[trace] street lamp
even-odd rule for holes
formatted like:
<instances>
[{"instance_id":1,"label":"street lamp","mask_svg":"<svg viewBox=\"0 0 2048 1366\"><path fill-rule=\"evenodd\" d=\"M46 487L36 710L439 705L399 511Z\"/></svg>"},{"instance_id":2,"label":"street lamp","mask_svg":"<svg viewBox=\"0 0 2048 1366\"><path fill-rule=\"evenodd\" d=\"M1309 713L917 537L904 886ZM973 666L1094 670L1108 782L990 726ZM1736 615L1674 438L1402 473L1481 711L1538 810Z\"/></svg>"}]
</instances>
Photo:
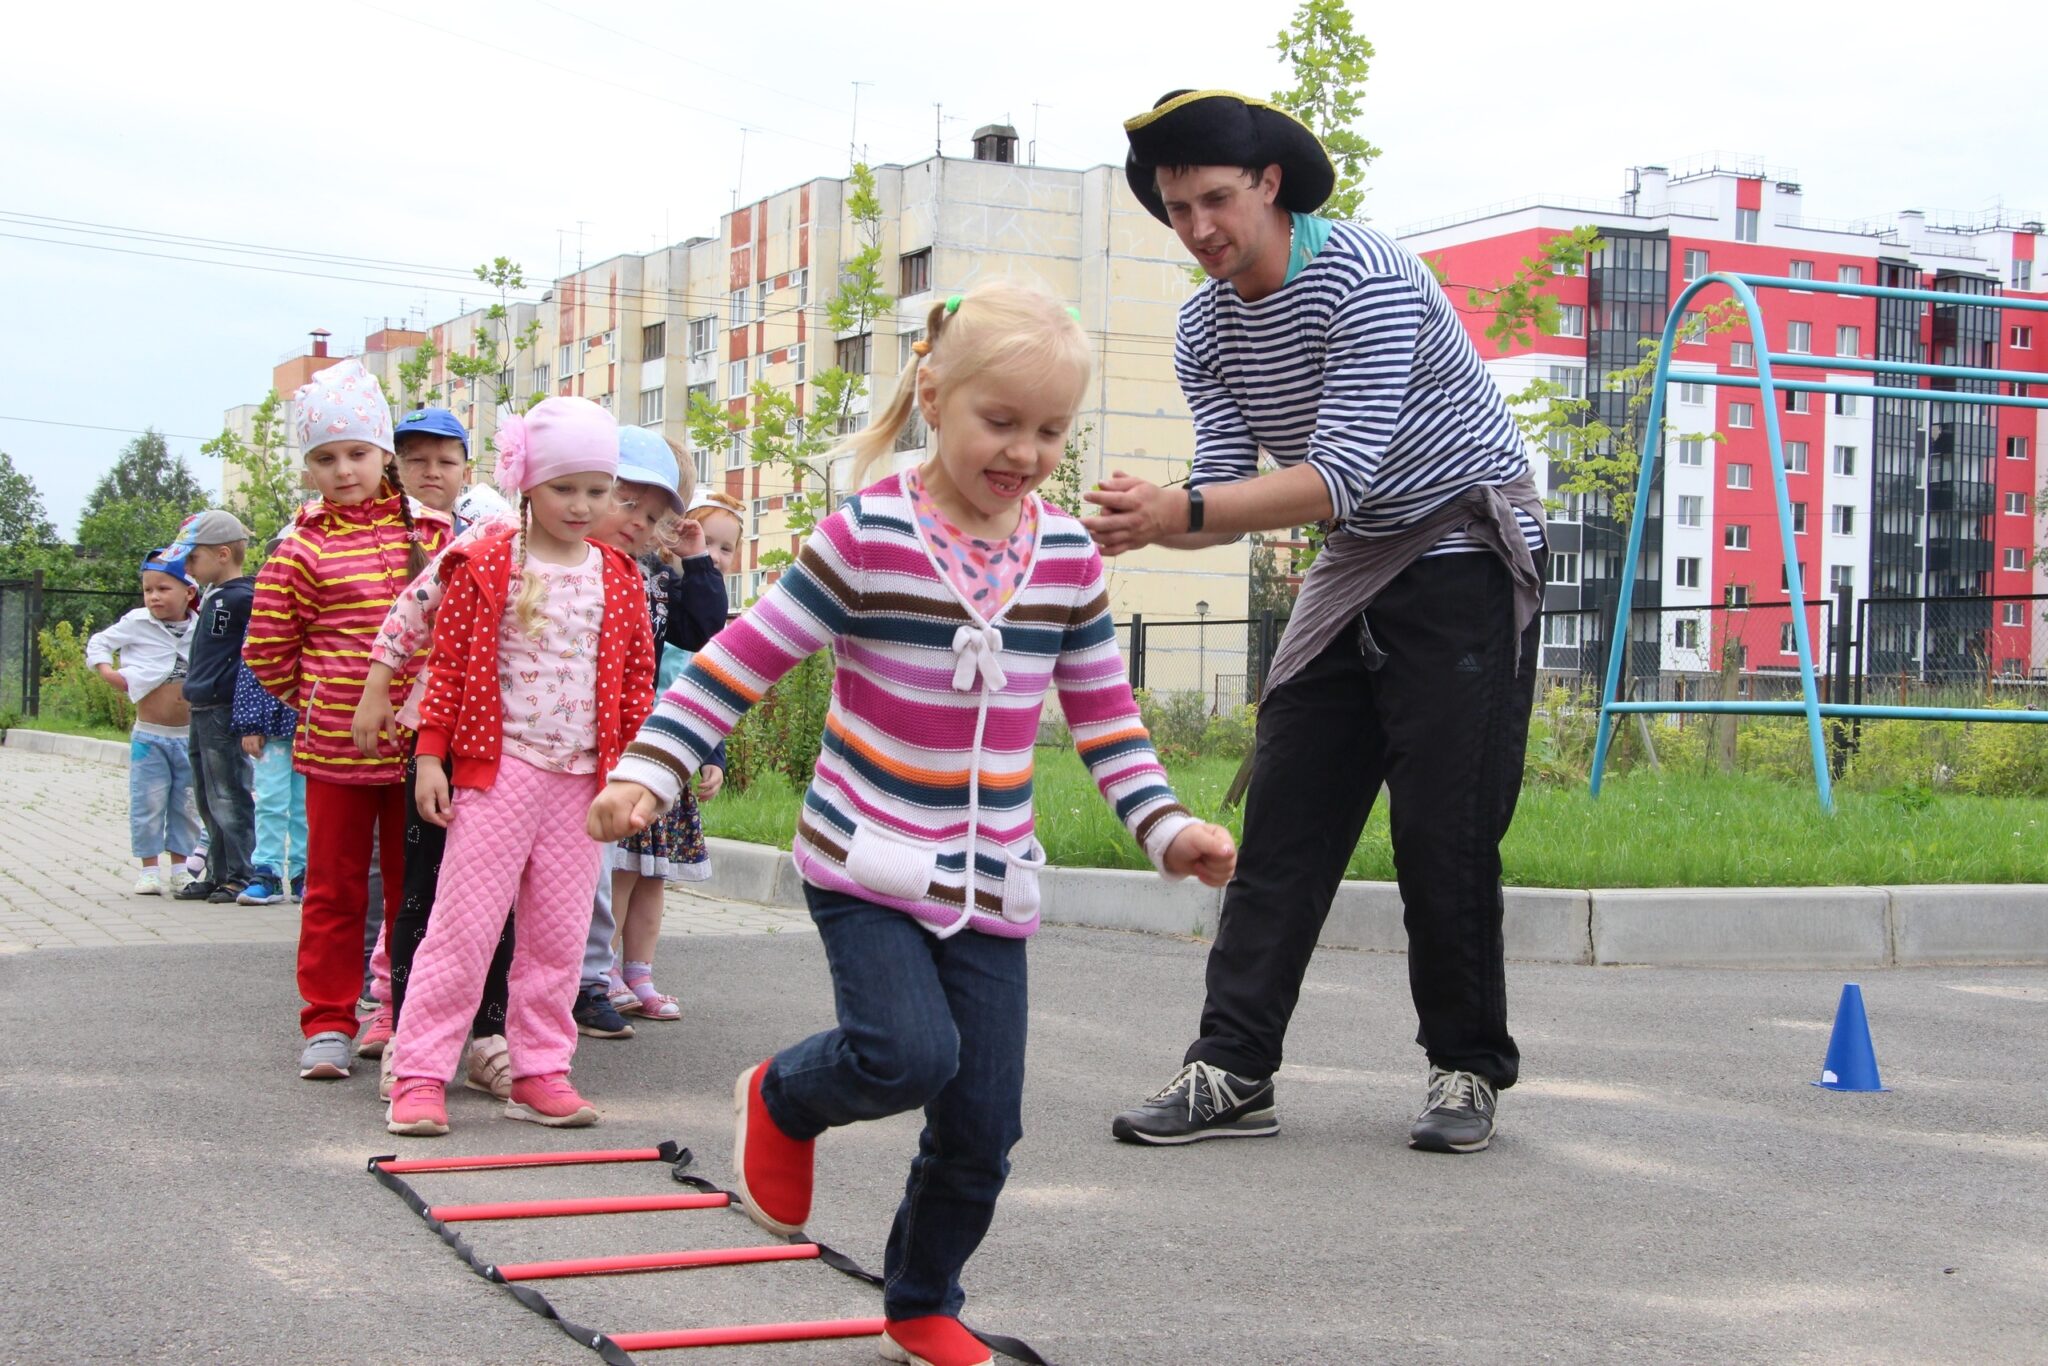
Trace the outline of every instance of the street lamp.
<instances>
[{"instance_id":1,"label":"street lamp","mask_svg":"<svg viewBox=\"0 0 2048 1366\"><path fill-rule=\"evenodd\" d=\"M1198 619L1198 687L1206 700L1210 687L1206 679L1205 656L1206 617L1210 606L1206 600L1198 600L1195 609Z\"/></svg>"}]
</instances>

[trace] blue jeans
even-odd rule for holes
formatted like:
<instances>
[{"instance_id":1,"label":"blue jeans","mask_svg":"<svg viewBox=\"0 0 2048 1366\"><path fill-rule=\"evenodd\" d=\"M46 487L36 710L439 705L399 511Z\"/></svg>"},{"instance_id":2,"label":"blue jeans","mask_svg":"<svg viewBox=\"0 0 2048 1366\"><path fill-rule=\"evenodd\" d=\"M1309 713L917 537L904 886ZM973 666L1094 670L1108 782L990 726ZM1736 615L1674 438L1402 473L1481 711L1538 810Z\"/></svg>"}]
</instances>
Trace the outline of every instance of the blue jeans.
<instances>
[{"instance_id":1,"label":"blue jeans","mask_svg":"<svg viewBox=\"0 0 2048 1366\"><path fill-rule=\"evenodd\" d=\"M608 866L600 875L595 891L592 920L583 958L580 986L607 985L614 961L613 940L616 924L613 911L611 872Z\"/></svg>"},{"instance_id":2,"label":"blue jeans","mask_svg":"<svg viewBox=\"0 0 2048 1366\"><path fill-rule=\"evenodd\" d=\"M256 868L279 878L287 885L305 872L307 839L305 800L305 777L292 767L292 737L266 736L262 754L254 760L254 810L255 832L253 860Z\"/></svg>"},{"instance_id":3,"label":"blue jeans","mask_svg":"<svg viewBox=\"0 0 2048 1366\"><path fill-rule=\"evenodd\" d=\"M131 853L138 859L154 860L167 851L183 856L197 848L201 831L193 803L193 775L188 738L143 730L141 723L131 732L130 785Z\"/></svg>"},{"instance_id":4,"label":"blue jeans","mask_svg":"<svg viewBox=\"0 0 2048 1366\"><path fill-rule=\"evenodd\" d=\"M884 1309L890 1319L959 1314L964 1298L958 1275L983 1238L1009 1171L1008 1153L1020 1137L1028 996L1025 941L965 932L940 940L907 915L850 896L806 887L806 898L828 955L839 1025L776 1054L762 1081L763 1100L776 1125L795 1139L813 1138L827 1128L923 1108L926 1122L885 1250Z\"/></svg>"},{"instance_id":5,"label":"blue jeans","mask_svg":"<svg viewBox=\"0 0 2048 1366\"><path fill-rule=\"evenodd\" d=\"M192 708L190 729L196 806L208 836L207 878L217 884L246 883L251 879L255 829L252 783L248 760L232 727L231 708L222 706Z\"/></svg>"}]
</instances>

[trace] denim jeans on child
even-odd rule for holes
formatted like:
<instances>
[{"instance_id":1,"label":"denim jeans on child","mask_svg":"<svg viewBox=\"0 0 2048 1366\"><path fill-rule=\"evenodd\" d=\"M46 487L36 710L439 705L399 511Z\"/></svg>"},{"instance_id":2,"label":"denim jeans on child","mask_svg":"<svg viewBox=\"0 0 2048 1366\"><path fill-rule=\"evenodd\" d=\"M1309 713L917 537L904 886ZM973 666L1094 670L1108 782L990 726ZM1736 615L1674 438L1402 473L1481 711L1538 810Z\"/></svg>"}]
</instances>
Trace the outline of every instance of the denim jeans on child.
<instances>
[{"instance_id":1,"label":"denim jeans on child","mask_svg":"<svg viewBox=\"0 0 2048 1366\"><path fill-rule=\"evenodd\" d=\"M1010 1168L1008 1153L1020 1137L1027 1016L1027 941L963 932L941 940L905 913L807 886L806 897L829 959L839 1025L776 1054L762 1082L763 1102L778 1127L796 1139L810 1139L828 1128L923 1107L926 1122L885 1250L884 1309L890 1319L959 1313L964 1300L958 1274L981 1242Z\"/></svg>"},{"instance_id":2,"label":"denim jeans on child","mask_svg":"<svg viewBox=\"0 0 2048 1366\"><path fill-rule=\"evenodd\" d=\"M230 706L192 707L190 733L196 807L208 835L208 878L217 884L245 883L251 879L255 833L254 806L249 762L233 729Z\"/></svg>"},{"instance_id":3,"label":"denim jeans on child","mask_svg":"<svg viewBox=\"0 0 2048 1366\"><path fill-rule=\"evenodd\" d=\"M199 820L193 804L193 777L188 738L185 729L137 721L131 733L130 786L131 853L137 858L152 860L167 851L183 855L194 851L200 839Z\"/></svg>"},{"instance_id":4,"label":"denim jeans on child","mask_svg":"<svg viewBox=\"0 0 2048 1366\"><path fill-rule=\"evenodd\" d=\"M267 737L261 754L253 761L255 833L253 861L256 868L275 875L287 884L305 872L307 843L305 803L305 777L293 768L290 737Z\"/></svg>"}]
</instances>

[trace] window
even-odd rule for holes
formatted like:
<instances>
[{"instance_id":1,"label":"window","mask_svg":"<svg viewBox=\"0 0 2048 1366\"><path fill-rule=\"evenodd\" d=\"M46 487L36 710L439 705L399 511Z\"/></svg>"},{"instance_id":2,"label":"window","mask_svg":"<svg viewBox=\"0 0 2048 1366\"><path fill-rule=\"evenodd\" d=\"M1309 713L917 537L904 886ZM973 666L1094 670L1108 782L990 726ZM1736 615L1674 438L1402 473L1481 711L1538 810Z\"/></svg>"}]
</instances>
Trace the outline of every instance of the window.
<instances>
[{"instance_id":1,"label":"window","mask_svg":"<svg viewBox=\"0 0 2048 1366\"><path fill-rule=\"evenodd\" d=\"M1544 444L1552 455L1562 458L1568 456L1572 445L1572 440L1569 429L1565 427L1553 427L1545 433Z\"/></svg>"},{"instance_id":2,"label":"window","mask_svg":"<svg viewBox=\"0 0 2048 1366\"><path fill-rule=\"evenodd\" d=\"M2027 495L2023 492L2007 492L2004 497L2004 510L2007 514L2024 516L2027 512Z\"/></svg>"},{"instance_id":3,"label":"window","mask_svg":"<svg viewBox=\"0 0 2048 1366\"><path fill-rule=\"evenodd\" d=\"M1580 493L1565 493L1562 498L1558 507L1549 513L1548 520L1559 523L1575 524L1581 521L1585 495Z\"/></svg>"},{"instance_id":4,"label":"window","mask_svg":"<svg viewBox=\"0 0 2048 1366\"><path fill-rule=\"evenodd\" d=\"M1675 587L1697 589L1701 586L1702 559L1698 557L1682 557L1676 560L1674 581Z\"/></svg>"},{"instance_id":5,"label":"window","mask_svg":"<svg viewBox=\"0 0 2048 1366\"><path fill-rule=\"evenodd\" d=\"M1548 368L1548 382L1559 389L1563 398L1579 399L1585 397L1585 374L1582 368L1574 366L1559 366L1553 365Z\"/></svg>"},{"instance_id":6,"label":"window","mask_svg":"<svg viewBox=\"0 0 2048 1366\"><path fill-rule=\"evenodd\" d=\"M642 360L647 361L665 358L665 346L666 324L662 322L644 326L642 330Z\"/></svg>"},{"instance_id":7,"label":"window","mask_svg":"<svg viewBox=\"0 0 2048 1366\"><path fill-rule=\"evenodd\" d=\"M1803 535L1807 533L1808 505L1804 502L1795 502L1791 504L1792 522L1794 535Z\"/></svg>"},{"instance_id":8,"label":"window","mask_svg":"<svg viewBox=\"0 0 2048 1366\"><path fill-rule=\"evenodd\" d=\"M2012 261L2011 288L2031 292L2032 288L2033 261L2029 259L2016 259Z\"/></svg>"},{"instance_id":9,"label":"window","mask_svg":"<svg viewBox=\"0 0 2048 1366\"><path fill-rule=\"evenodd\" d=\"M1697 650L1699 646L1699 621L1695 618L1680 618L1674 623L1673 644L1675 648L1683 650Z\"/></svg>"},{"instance_id":10,"label":"window","mask_svg":"<svg viewBox=\"0 0 2048 1366\"><path fill-rule=\"evenodd\" d=\"M608 391L600 395L599 402L601 407L607 412L612 412L614 395Z\"/></svg>"},{"instance_id":11,"label":"window","mask_svg":"<svg viewBox=\"0 0 2048 1366\"><path fill-rule=\"evenodd\" d=\"M2002 562L2004 570L2013 571L2024 570L2026 566L2025 562L2026 552L2022 547L2008 547L2003 550Z\"/></svg>"},{"instance_id":12,"label":"window","mask_svg":"<svg viewBox=\"0 0 2048 1366\"><path fill-rule=\"evenodd\" d=\"M807 378L806 345L799 343L789 347L787 352L790 364L794 367L793 382L802 384Z\"/></svg>"},{"instance_id":13,"label":"window","mask_svg":"<svg viewBox=\"0 0 2048 1366\"><path fill-rule=\"evenodd\" d=\"M2032 326L2015 325L2011 328L2009 340L2011 348L2017 350L2031 350Z\"/></svg>"},{"instance_id":14,"label":"window","mask_svg":"<svg viewBox=\"0 0 2048 1366\"><path fill-rule=\"evenodd\" d=\"M1752 209L1737 209L1736 216L1735 235L1737 241L1753 243L1758 241L1759 223L1759 211Z\"/></svg>"},{"instance_id":15,"label":"window","mask_svg":"<svg viewBox=\"0 0 2048 1366\"><path fill-rule=\"evenodd\" d=\"M559 347L558 368L561 375L565 379L578 372L579 368L576 362L580 352L573 342L564 343Z\"/></svg>"},{"instance_id":16,"label":"window","mask_svg":"<svg viewBox=\"0 0 2048 1366\"><path fill-rule=\"evenodd\" d=\"M790 286L796 290L798 307L808 306L808 269L804 268L792 272L789 278Z\"/></svg>"},{"instance_id":17,"label":"window","mask_svg":"<svg viewBox=\"0 0 2048 1366\"><path fill-rule=\"evenodd\" d=\"M1836 416L1854 417L1858 415L1858 395L1836 394L1833 398L1833 410Z\"/></svg>"},{"instance_id":18,"label":"window","mask_svg":"<svg viewBox=\"0 0 2048 1366\"><path fill-rule=\"evenodd\" d=\"M1727 606L1735 608L1741 608L1749 606L1749 590L1747 584L1732 584L1727 588L1725 601Z\"/></svg>"},{"instance_id":19,"label":"window","mask_svg":"<svg viewBox=\"0 0 2048 1366\"><path fill-rule=\"evenodd\" d=\"M1698 495L1679 495L1677 502L1677 524L1681 527L1698 527L1702 526L1703 497Z\"/></svg>"},{"instance_id":20,"label":"window","mask_svg":"<svg viewBox=\"0 0 2048 1366\"><path fill-rule=\"evenodd\" d=\"M544 394L549 391L551 383L551 368L547 365L541 364L536 366L533 375L534 392Z\"/></svg>"},{"instance_id":21,"label":"window","mask_svg":"<svg viewBox=\"0 0 2048 1366\"><path fill-rule=\"evenodd\" d=\"M1728 425L1735 429L1751 429L1754 425L1754 404L1736 402L1729 405Z\"/></svg>"},{"instance_id":22,"label":"window","mask_svg":"<svg viewBox=\"0 0 2048 1366\"><path fill-rule=\"evenodd\" d=\"M1732 342L1730 348L1730 368L1755 369L1754 347L1752 343L1744 342Z\"/></svg>"},{"instance_id":23,"label":"window","mask_svg":"<svg viewBox=\"0 0 2048 1366\"><path fill-rule=\"evenodd\" d=\"M931 287L931 251L929 247L919 251L901 256L899 260L899 297L907 297L927 292Z\"/></svg>"},{"instance_id":24,"label":"window","mask_svg":"<svg viewBox=\"0 0 2048 1366\"><path fill-rule=\"evenodd\" d=\"M726 466L728 470L745 468L749 462L746 440L744 431L733 431L731 435L726 454Z\"/></svg>"},{"instance_id":25,"label":"window","mask_svg":"<svg viewBox=\"0 0 2048 1366\"><path fill-rule=\"evenodd\" d=\"M1750 545L1750 527L1744 524L1729 524L1724 529L1724 548L1731 550L1747 550Z\"/></svg>"},{"instance_id":26,"label":"window","mask_svg":"<svg viewBox=\"0 0 2048 1366\"><path fill-rule=\"evenodd\" d=\"M1585 322L1585 306L1575 304L1564 304L1559 306L1559 324L1558 335L1562 337L1582 338L1586 335Z\"/></svg>"},{"instance_id":27,"label":"window","mask_svg":"<svg viewBox=\"0 0 2048 1366\"><path fill-rule=\"evenodd\" d=\"M689 353L692 358L709 354L713 349L715 342L716 316L705 316L691 320L689 324Z\"/></svg>"},{"instance_id":28,"label":"window","mask_svg":"<svg viewBox=\"0 0 2048 1366\"><path fill-rule=\"evenodd\" d=\"M1730 463L1727 467L1727 486L1732 489L1746 490L1752 488L1752 466L1747 463Z\"/></svg>"},{"instance_id":29,"label":"window","mask_svg":"<svg viewBox=\"0 0 2048 1366\"><path fill-rule=\"evenodd\" d=\"M1543 616L1542 645L1570 648L1579 645L1579 618L1576 614L1562 613L1550 613Z\"/></svg>"},{"instance_id":30,"label":"window","mask_svg":"<svg viewBox=\"0 0 2048 1366\"><path fill-rule=\"evenodd\" d=\"M871 333L863 333L856 337L839 340L836 347L836 365L842 370L856 377L868 375L871 367Z\"/></svg>"},{"instance_id":31,"label":"window","mask_svg":"<svg viewBox=\"0 0 2048 1366\"><path fill-rule=\"evenodd\" d=\"M1682 383L1679 387L1679 401L1686 404L1703 405L1707 402L1707 386L1700 383Z\"/></svg>"},{"instance_id":32,"label":"window","mask_svg":"<svg viewBox=\"0 0 2048 1366\"><path fill-rule=\"evenodd\" d=\"M1787 351L1793 354L1811 354L1811 323L1802 321L1788 322Z\"/></svg>"},{"instance_id":33,"label":"window","mask_svg":"<svg viewBox=\"0 0 2048 1366\"><path fill-rule=\"evenodd\" d=\"M1835 504L1831 508L1831 533L1838 535L1854 535L1854 505Z\"/></svg>"},{"instance_id":34,"label":"window","mask_svg":"<svg viewBox=\"0 0 2048 1366\"><path fill-rule=\"evenodd\" d=\"M1859 285L1864 281L1861 265L1842 265L1837 268L1837 283Z\"/></svg>"},{"instance_id":35,"label":"window","mask_svg":"<svg viewBox=\"0 0 2048 1366\"><path fill-rule=\"evenodd\" d=\"M1788 441L1782 446L1786 469L1789 474L1804 474L1808 472L1810 445L1804 441Z\"/></svg>"},{"instance_id":36,"label":"window","mask_svg":"<svg viewBox=\"0 0 2048 1366\"><path fill-rule=\"evenodd\" d=\"M1705 441L1695 438L1684 438L1678 442L1677 462L1680 466L1699 467L1703 466Z\"/></svg>"},{"instance_id":37,"label":"window","mask_svg":"<svg viewBox=\"0 0 2048 1366\"><path fill-rule=\"evenodd\" d=\"M1831 472L1838 476L1854 476L1856 472L1857 458L1857 447L1837 444L1833 449L1831 465Z\"/></svg>"},{"instance_id":38,"label":"window","mask_svg":"<svg viewBox=\"0 0 2048 1366\"><path fill-rule=\"evenodd\" d=\"M923 328L919 327L905 330L899 334L899 370L908 369L915 354L913 348L916 342L923 340L925 334Z\"/></svg>"},{"instance_id":39,"label":"window","mask_svg":"<svg viewBox=\"0 0 2048 1366\"><path fill-rule=\"evenodd\" d=\"M893 449L899 453L923 449L928 441L928 428L921 410L913 407L909 419L897 435Z\"/></svg>"},{"instance_id":40,"label":"window","mask_svg":"<svg viewBox=\"0 0 2048 1366\"><path fill-rule=\"evenodd\" d=\"M693 409L700 406L700 401L707 403L715 401L715 385L710 382L690 386L687 392L687 406Z\"/></svg>"},{"instance_id":41,"label":"window","mask_svg":"<svg viewBox=\"0 0 2048 1366\"><path fill-rule=\"evenodd\" d=\"M1812 409L1812 393L1805 391L1787 390L1784 395L1785 412L1797 414L1809 414Z\"/></svg>"},{"instance_id":42,"label":"window","mask_svg":"<svg viewBox=\"0 0 2048 1366\"><path fill-rule=\"evenodd\" d=\"M1811 281L1814 277L1814 263L1810 260L1790 260L1788 268L1788 276L1793 279Z\"/></svg>"},{"instance_id":43,"label":"window","mask_svg":"<svg viewBox=\"0 0 2048 1366\"><path fill-rule=\"evenodd\" d=\"M1834 565L1829 568L1829 587L1831 593L1838 593L1844 590L1854 591L1854 568L1850 565Z\"/></svg>"},{"instance_id":44,"label":"window","mask_svg":"<svg viewBox=\"0 0 2048 1366\"><path fill-rule=\"evenodd\" d=\"M1567 586L1579 583L1579 558L1577 553L1559 552L1550 555L1548 571L1548 582L1553 585Z\"/></svg>"},{"instance_id":45,"label":"window","mask_svg":"<svg viewBox=\"0 0 2048 1366\"><path fill-rule=\"evenodd\" d=\"M2012 436L2007 438L2006 445L2006 455L2008 459L2026 460L2030 453L2029 439L2024 436Z\"/></svg>"},{"instance_id":46,"label":"window","mask_svg":"<svg viewBox=\"0 0 2048 1366\"><path fill-rule=\"evenodd\" d=\"M2017 602L2001 603L2001 625L2007 627L2019 627L2025 625L2025 604Z\"/></svg>"},{"instance_id":47,"label":"window","mask_svg":"<svg viewBox=\"0 0 2048 1366\"><path fill-rule=\"evenodd\" d=\"M1857 326L1839 325L1836 329L1836 355L1843 357L1858 357L1861 352L1861 329Z\"/></svg>"},{"instance_id":48,"label":"window","mask_svg":"<svg viewBox=\"0 0 2048 1366\"><path fill-rule=\"evenodd\" d=\"M638 425L644 426L657 425L664 420L665 392L663 388L657 387L641 391L639 398L639 410Z\"/></svg>"},{"instance_id":49,"label":"window","mask_svg":"<svg viewBox=\"0 0 2048 1366\"><path fill-rule=\"evenodd\" d=\"M741 397L747 390L747 362L742 359L728 362L727 397Z\"/></svg>"},{"instance_id":50,"label":"window","mask_svg":"<svg viewBox=\"0 0 2048 1366\"><path fill-rule=\"evenodd\" d=\"M729 307L729 326L736 329L745 325L749 320L749 297L745 288L731 291Z\"/></svg>"},{"instance_id":51,"label":"window","mask_svg":"<svg viewBox=\"0 0 2048 1366\"><path fill-rule=\"evenodd\" d=\"M1706 326L1704 317L1699 311L1687 310L1682 315L1678 335L1678 343L1684 345L1703 345L1706 340Z\"/></svg>"},{"instance_id":52,"label":"window","mask_svg":"<svg viewBox=\"0 0 2048 1366\"><path fill-rule=\"evenodd\" d=\"M1690 283L1710 273L1708 252L1700 249L1686 249L1683 255L1683 280Z\"/></svg>"},{"instance_id":53,"label":"window","mask_svg":"<svg viewBox=\"0 0 2048 1366\"><path fill-rule=\"evenodd\" d=\"M750 501L749 540L758 540L761 534L761 528L767 512L769 500L765 498L755 498Z\"/></svg>"}]
</instances>

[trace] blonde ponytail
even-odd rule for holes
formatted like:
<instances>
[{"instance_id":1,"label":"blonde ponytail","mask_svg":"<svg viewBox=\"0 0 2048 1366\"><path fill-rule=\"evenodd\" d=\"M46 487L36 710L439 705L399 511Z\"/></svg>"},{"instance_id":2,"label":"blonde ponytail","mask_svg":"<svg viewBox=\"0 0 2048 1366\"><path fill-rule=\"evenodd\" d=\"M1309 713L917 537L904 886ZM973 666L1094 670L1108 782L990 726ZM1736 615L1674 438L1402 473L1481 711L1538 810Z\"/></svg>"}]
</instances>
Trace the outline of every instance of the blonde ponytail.
<instances>
[{"instance_id":1,"label":"blonde ponytail","mask_svg":"<svg viewBox=\"0 0 2048 1366\"><path fill-rule=\"evenodd\" d=\"M526 563L528 531L530 520L530 503L526 496L521 494L521 524L518 536L516 565L520 580L520 588L513 605L514 616L520 628L529 638L537 639L542 635L543 625L540 608L545 585L541 576L529 570Z\"/></svg>"},{"instance_id":2,"label":"blonde ponytail","mask_svg":"<svg viewBox=\"0 0 2048 1366\"><path fill-rule=\"evenodd\" d=\"M858 489L866 483L875 466L886 461L895 451L898 438L907 427L916 408L919 374L948 316L945 303L941 301L929 310L922 347L914 346L910 364L904 371L888 406L865 426L828 454L828 460L851 457L850 488Z\"/></svg>"}]
</instances>

